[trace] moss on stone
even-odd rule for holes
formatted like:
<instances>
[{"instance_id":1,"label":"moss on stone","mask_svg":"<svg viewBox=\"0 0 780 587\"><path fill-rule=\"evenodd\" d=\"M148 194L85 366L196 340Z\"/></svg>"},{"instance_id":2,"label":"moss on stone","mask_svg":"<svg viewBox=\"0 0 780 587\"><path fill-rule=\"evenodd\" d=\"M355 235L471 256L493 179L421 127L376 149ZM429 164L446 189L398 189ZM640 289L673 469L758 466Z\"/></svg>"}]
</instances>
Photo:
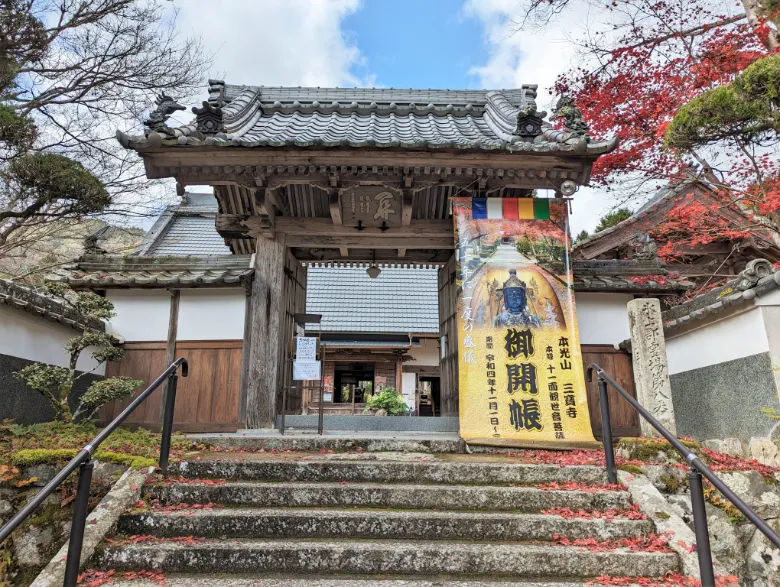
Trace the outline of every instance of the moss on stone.
<instances>
[{"instance_id":1,"label":"moss on stone","mask_svg":"<svg viewBox=\"0 0 780 587\"><path fill-rule=\"evenodd\" d=\"M671 516L667 513L662 511L658 511L654 513L654 516L662 520L668 520Z\"/></svg>"},{"instance_id":2,"label":"moss on stone","mask_svg":"<svg viewBox=\"0 0 780 587\"><path fill-rule=\"evenodd\" d=\"M729 522L735 525L746 521L745 516L729 501L721 496L720 492L712 486L705 486L703 490L705 500L713 506L727 514Z\"/></svg>"},{"instance_id":3,"label":"moss on stone","mask_svg":"<svg viewBox=\"0 0 780 587\"><path fill-rule=\"evenodd\" d=\"M11 463L17 467L23 467L41 464L56 464L73 459L79 452L75 449L23 449L10 456ZM134 468L153 466L157 463L152 459L138 456L104 451L98 451L94 458L98 461L107 462Z\"/></svg>"},{"instance_id":4,"label":"moss on stone","mask_svg":"<svg viewBox=\"0 0 780 587\"><path fill-rule=\"evenodd\" d=\"M618 465L617 468L618 469L625 472L636 475L640 475L644 473L642 467L635 465L627 464L622 465Z\"/></svg>"},{"instance_id":5,"label":"moss on stone","mask_svg":"<svg viewBox=\"0 0 780 587\"><path fill-rule=\"evenodd\" d=\"M666 493L674 494L679 492L680 489L684 487L685 484L676 477L670 475L664 474L659 476L659 481L663 484L663 488Z\"/></svg>"},{"instance_id":6,"label":"moss on stone","mask_svg":"<svg viewBox=\"0 0 780 587\"><path fill-rule=\"evenodd\" d=\"M637 460L645 462L658 462L660 453L665 458L675 462L682 462L683 458L673 446L668 442L664 440L636 438L621 438L618 442L618 449L626 453L627 460ZM685 439L681 441L684 446L693 450L701 448L698 442Z\"/></svg>"}]
</instances>

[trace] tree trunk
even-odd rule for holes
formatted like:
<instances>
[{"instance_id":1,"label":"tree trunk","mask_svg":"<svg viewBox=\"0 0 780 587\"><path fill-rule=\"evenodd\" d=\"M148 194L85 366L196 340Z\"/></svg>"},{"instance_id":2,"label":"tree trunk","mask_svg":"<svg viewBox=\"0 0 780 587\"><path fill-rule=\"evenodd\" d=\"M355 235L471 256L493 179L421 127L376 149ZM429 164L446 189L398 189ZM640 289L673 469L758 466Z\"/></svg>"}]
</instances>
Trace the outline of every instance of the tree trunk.
<instances>
[{"instance_id":1,"label":"tree trunk","mask_svg":"<svg viewBox=\"0 0 780 587\"><path fill-rule=\"evenodd\" d=\"M741 0L749 23L755 28L760 26L762 20L768 20L770 24L774 24L774 28L770 27L767 35L760 38L769 51L774 51L780 47L780 14L776 13L774 15L768 6L770 0Z\"/></svg>"}]
</instances>

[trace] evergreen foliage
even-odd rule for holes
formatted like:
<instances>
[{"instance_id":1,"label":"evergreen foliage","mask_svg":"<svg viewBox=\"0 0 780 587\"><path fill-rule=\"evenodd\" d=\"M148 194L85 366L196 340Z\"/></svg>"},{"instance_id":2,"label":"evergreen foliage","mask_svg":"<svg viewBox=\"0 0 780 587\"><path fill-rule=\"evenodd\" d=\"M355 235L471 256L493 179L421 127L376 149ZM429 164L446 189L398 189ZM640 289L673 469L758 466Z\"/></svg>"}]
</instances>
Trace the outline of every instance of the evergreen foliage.
<instances>
[{"instance_id":1,"label":"evergreen foliage","mask_svg":"<svg viewBox=\"0 0 780 587\"><path fill-rule=\"evenodd\" d=\"M108 361L119 361L125 354L112 336L102 331L91 328L88 324L97 320L106 320L115 315L110 301L91 292L75 292L63 284L53 283L47 286L48 293L80 313L85 319L85 331L65 342L64 349L68 356L69 368L38 363L27 366L14 374L17 378L49 400L56 412L56 419L66 421L84 421L93 418L101 407L111 401L129 397L144 381L118 376L93 382L78 400L75 410L71 411L70 406L74 403L73 392L75 383L88 373L77 373L78 361L83 352L89 348L94 349L91 354L98 366Z\"/></svg>"}]
</instances>

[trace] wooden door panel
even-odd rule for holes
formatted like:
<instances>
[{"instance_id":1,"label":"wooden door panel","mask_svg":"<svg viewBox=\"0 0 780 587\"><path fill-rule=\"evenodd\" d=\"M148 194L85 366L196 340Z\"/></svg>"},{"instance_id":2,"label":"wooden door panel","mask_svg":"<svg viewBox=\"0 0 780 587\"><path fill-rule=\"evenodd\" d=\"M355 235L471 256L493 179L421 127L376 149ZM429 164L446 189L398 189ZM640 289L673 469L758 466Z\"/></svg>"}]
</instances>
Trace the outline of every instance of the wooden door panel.
<instances>
[{"instance_id":1,"label":"wooden door panel","mask_svg":"<svg viewBox=\"0 0 780 587\"><path fill-rule=\"evenodd\" d=\"M636 397L630 354L605 345L582 345L583 362L586 369L589 364L594 363L598 364L628 392ZM636 411L609 385L608 392L613 437L635 437L640 435L639 416ZM601 440L602 434L601 410L597 382L595 376L592 382L586 383L588 396L589 410L593 432L595 437Z\"/></svg>"},{"instance_id":2,"label":"wooden door panel","mask_svg":"<svg viewBox=\"0 0 780 587\"><path fill-rule=\"evenodd\" d=\"M193 432L214 431L234 431L241 426L238 415L241 379L243 340L224 341L182 341L177 343L176 356L186 358L189 363L189 375L186 379L179 376L174 418L174 429ZM166 344L162 342L147 343L126 343L125 348L125 357L121 362L108 364L107 376L122 375L143 380L144 384L140 391L144 389L166 369ZM161 405L163 385L125 422L158 431L161 426ZM118 415L131 400L113 403L101 409L100 420L104 425Z\"/></svg>"}]
</instances>

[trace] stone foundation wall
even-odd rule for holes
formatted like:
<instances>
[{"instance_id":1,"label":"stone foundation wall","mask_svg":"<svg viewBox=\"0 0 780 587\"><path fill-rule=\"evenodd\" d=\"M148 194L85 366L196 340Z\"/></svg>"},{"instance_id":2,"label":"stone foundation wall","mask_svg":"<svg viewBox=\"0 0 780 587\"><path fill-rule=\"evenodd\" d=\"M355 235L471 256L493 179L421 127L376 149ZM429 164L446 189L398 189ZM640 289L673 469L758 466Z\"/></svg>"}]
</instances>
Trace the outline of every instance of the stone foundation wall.
<instances>
[{"instance_id":1,"label":"stone foundation wall","mask_svg":"<svg viewBox=\"0 0 780 587\"><path fill-rule=\"evenodd\" d=\"M675 374L670 377L678 435L690 436L698 440L736 438L748 443L752 437L767 437L778 422L761 409L774 409L780 412L773 372L769 353L761 353Z\"/></svg>"},{"instance_id":2,"label":"stone foundation wall","mask_svg":"<svg viewBox=\"0 0 780 587\"><path fill-rule=\"evenodd\" d=\"M15 531L4 545L10 552L10 557L0 559L0 585L27 586L49 562L69 537L76 480L77 475L73 475L39 507L37 511ZM42 487L63 467L45 464L26 467L22 472L23 479L37 479L24 488L0 487L0 526L7 522ZM98 462L95 467L91 489L90 510L95 507L125 470L124 466ZM4 554L0 547L0 557Z\"/></svg>"}]
</instances>

